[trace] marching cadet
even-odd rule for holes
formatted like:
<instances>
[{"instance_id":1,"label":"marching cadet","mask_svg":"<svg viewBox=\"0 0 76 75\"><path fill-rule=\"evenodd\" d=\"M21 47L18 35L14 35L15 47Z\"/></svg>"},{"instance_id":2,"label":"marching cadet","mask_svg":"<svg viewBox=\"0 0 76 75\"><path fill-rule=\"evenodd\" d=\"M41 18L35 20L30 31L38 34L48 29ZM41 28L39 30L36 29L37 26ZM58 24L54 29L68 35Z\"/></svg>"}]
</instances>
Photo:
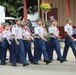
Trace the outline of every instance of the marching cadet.
<instances>
[{"instance_id":1,"label":"marching cadet","mask_svg":"<svg viewBox=\"0 0 76 75\"><path fill-rule=\"evenodd\" d=\"M44 36L44 30L42 26L42 22L41 19L37 19L36 21L37 25L34 29L34 35L35 33L34 42L34 64L38 65L39 56L40 50L41 50L46 61L46 64L52 63L51 62L48 57L48 55L46 51L46 46L45 41L47 41Z\"/></svg>"},{"instance_id":2,"label":"marching cadet","mask_svg":"<svg viewBox=\"0 0 76 75\"><path fill-rule=\"evenodd\" d=\"M60 59L60 63L64 63L62 62L64 61L62 55L61 57L60 48L60 43L59 39L61 39L61 37L59 35L59 31L57 29L55 19L51 19L50 22L51 20L51 25L48 30L49 30L50 36L50 47L51 53L49 54L51 54L50 58L52 61L53 57L53 50L55 49L56 52L59 59Z\"/></svg>"},{"instance_id":3,"label":"marching cadet","mask_svg":"<svg viewBox=\"0 0 76 75\"><path fill-rule=\"evenodd\" d=\"M31 41L33 40L34 42L34 40L31 35L32 35L30 29L29 30L29 25L26 23L25 22L23 28L24 30L23 39L25 50L25 54L26 56L28 52L28 57L30 62L33 63L33 57L31 49Z\"/></svg>"},{"instance_id":4,"label":"marching cadet","mask_svg":"<svg viewBox=\"0 0 76 75\"><path fill-rule=\"evenodd\" d=\"M65 45L63 54L63 58L66 60L67 55L69 47L71 47L74 55L76 59L76 52L75 47L74 38L72 37L73 33L72 20L69 18L67 18L66 21L66 25L64 26L65 36L66 34L65 41Z\"/></svg>"},{"instance_id":5,"label":"marching cadet","mask_svg":"<svg viewBox=\"0 0 76 75\"><path fill-rule=\"evenodd\" d=\"M11 45L12 33L11 35L9 23L5 23L4 26L4 31L2 32L3 40L1 46L1 65L6 65L8 63L5 62L6 58L6 53L8 48L10 52ZM11 54L10 53L10 55L11 55Z\"/></svg>"},{"instance_id":6,"label":"marching cadet","mask_svg":"<svg viewBox=\"0 0 76 75\"><path fill-rule=\"evenodd\" d=\"M46 50L48 54L48 58L50 54L49 49L50 48L49 45L50 47L49 41L50 40L46 41L45 40L46 46ZM45 23L43 21L42 26L44 30L44 34L45 38L46 38L48 31L47 31ZM45 62L46 62L45 58L44 61ZM49 57L49 59L50 59L50 58Z\"/></svg>"},{"instance_id":7,"label":"marching cadet","mask_svg":"<svg viewBox=\"0 0 76 75\"><path fill-rule=\"evenodd\" d=\"M19 56L24 67L30 64L26 61L25 55L25 51L23 42L22 38L23 40L23 31L21 27L21 22L19 18L18 17L15 21L16 23L17 24L13 26L12 29L13 40L14 44L13 44L15 47L16 48L12 50L14 50L13 53L12 66L16 66L16 62L18 54L19 54Z\"/></svg>"}]
</instances>

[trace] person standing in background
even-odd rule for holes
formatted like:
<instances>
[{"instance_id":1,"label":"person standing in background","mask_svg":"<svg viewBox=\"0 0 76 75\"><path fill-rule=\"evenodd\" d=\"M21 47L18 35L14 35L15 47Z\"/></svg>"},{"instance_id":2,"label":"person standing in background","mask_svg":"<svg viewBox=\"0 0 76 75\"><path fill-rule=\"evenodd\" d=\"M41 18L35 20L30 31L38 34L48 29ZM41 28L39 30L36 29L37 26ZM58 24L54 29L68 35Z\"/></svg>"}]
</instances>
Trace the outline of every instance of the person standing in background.
<instances>
[{"instance_id":1,"label":"person standing in background","mask_svg":"<svg viewBox=\"0 0 76 75\"><path fill-rule=\"evenodd\" d=\"M2 33L4 29L4 23L2 21L0 29L0 60L1 58L1 49L2 39L3 41Z\"/></svg>"}]
</instances>

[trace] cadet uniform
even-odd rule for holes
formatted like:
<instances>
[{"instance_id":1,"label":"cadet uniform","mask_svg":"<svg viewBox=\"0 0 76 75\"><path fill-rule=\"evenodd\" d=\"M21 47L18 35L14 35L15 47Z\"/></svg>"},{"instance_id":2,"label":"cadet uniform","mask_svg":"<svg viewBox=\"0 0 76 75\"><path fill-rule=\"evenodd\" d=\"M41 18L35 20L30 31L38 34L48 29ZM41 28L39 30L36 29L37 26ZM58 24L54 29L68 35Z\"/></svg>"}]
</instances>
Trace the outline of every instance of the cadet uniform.
<instances>
[{"instance_id":1,"label":"cadet uniform","mask_svg":"<svg viewBox=\"0 0 76 75\"><path fill-rule=\"evenodd\" d=\"M24 38L23 39L25 50L25 54L26 56L28 52L28 56L30 62L31 61L32 64L33 60L33 56L31 50L31 40L27 40L28 39ZM29 39L30 39L31 35L31 31L29 29L27 30L24 29L24 34L23 35L27 37Z\"/></svg>"},{"instance_id":2,"label":"cadet uniform","mask_svg":"<svg viewBox=\"0 0 76 75\"><path fill-rule=\"evenodd\" d=\"M51 34L53 33L58 36L59 36L59 31L58 31L56 26L52 25L49 27L50 39L50 52L51 50L50 56L49 56L52 61L53 55L53 50L55 49L58 57L59 57L61 64L63 61L63 57L61 56L60 49L60 42L58 38L57 38L53 35ZM55 20L50 21L53 22Z\"/></svg>"},{"instance_id":3,"label":"cadet uniform","mask_svg":"<svg viewBox=\"0 0 76 75\"><path fill-rule=\"evenodd\" d=\"M29 65L26 60L25 55L25 51L23 42L22 37L23 39L23 32L21 26L15 25L12 27L12 35L15 36L16 36L17 41L21 44L17 45L14 39L13 40L15 48L13 52L13 53L12 66L16 66L16 62L18 54L19 54L19 56L23 65L24 66ZM18 21L20 21L20 19L16 19L16 23Z\"/></svg>"},{"instance_id":4,"label":"cadet uniform","mask_svg":"<svg viewBox=\"0 0 76 75\"><path fill-rule=\"evenodd\" d=\"M42 26L37 25L34 29L34 35L35 33L34 42L34 64L38 64L39 57L40 53L40 50L42 50L42 52L46 61L46 64L50 63L52 61L49 61L48 55L46 51L46 45L44 40L43 40L39 37L36 35L38 34L42 37L44 37L44 30ZM40 20L39 18L36 22L40 21Z\"/></svg>"},{"instance_id":5,"label":"cadet uniform","mask_svg":"<svg viewBox=\"0 0 76 75\"><path fill-rule=\"evenodd\" d=\"M74 55L76 59L76 54L75 45L74 41L67 35L66 34L65 41L65 45L63 54L63 58L66 60L67 55L69 47L71 47ZM68 33L72 36L73 34L73 27L71 25L67 24L66 24L64 28L64 31ZM69 20L70 20L70 19L69 18Z\"/></svg>"},{"instance_id":6,"label":"cadet uniform","mask_svg":"<svg viewBox=\"0 0 76 75\"><path fill-rule=\"evenodd\" d=\"M1 46L2 47L1 52L1 65L5 65L6 63L5 64L6 56L6 54L8 48L10 52L11 50L11 45L10 46L9 41L11 43L12 35L10 31L10 30L3 29L5 30L2 32L3 40ZM11 59L11 51L10 53L10 61ZM5 25L10 25L7 23L5 23ZM9 40L8 42L6 38L10 39Z\"/></svg>"}]
</instances>

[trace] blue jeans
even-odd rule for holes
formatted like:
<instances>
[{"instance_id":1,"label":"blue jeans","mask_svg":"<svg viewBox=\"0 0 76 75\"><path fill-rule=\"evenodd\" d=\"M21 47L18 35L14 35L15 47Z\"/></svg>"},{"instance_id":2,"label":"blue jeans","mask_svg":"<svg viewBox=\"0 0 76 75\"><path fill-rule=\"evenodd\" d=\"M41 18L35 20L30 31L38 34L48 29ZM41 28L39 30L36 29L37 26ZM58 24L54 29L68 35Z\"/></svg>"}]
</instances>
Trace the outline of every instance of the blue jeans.
<instances>
[{"instance_id":1,"label":"blue jeans","mask_svg":"<svg viewBox=\"0 0 76 75\"><path fill-rule=\"evenodd\" d=\"M63 54L63 58L66 59L69 47L71 47L74 55L76 58L76 53L75 44L73 40L68 36L66 36L65 41L65 45Z\"/></svg>"}]
</instances>

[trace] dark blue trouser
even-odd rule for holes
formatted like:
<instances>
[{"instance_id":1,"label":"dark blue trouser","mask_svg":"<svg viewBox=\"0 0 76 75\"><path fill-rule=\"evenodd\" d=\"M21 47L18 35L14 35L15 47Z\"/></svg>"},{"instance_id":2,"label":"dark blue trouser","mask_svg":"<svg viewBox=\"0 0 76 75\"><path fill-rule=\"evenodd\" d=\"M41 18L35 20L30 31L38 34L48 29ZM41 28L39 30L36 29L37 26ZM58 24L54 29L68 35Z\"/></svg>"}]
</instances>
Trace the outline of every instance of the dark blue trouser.
<instances>
[{"instance_id":1,"label":"dark blue trouser","mask_svg":"<svg viewBox=\"0 0 76 75\"><path fill-rule=\"evenodd\" d=\"M50 58L51 53L50 55L51 52L50 47L50 42L45 42L46 44L46 50L48 54L49 60Z\"/></svg>"},{"instance_id":2,"label":"dark blue trouser","mask_svg":"<svg viewBox=\"0 0 76 75\"><path fill-rule=\"evenodd\" d=\"M9 49L10 55L10 60L11 58L11 45L8 45L10 44L6 41L8 40L3 40L2 44L1 45L1 62L4 63L5 63L6 57L6 53L8 48Z\"/></svg>"},{"instance_id":3,"label":"dark blue trouser","mask_svg":"<svg viewBox=\"0 0 76 75\"><path fill-rule=\"evenodd\" d=\"M41 50L44 56L44 58L46 61L49 60L48 55L46 51L46 46L45 41L42 40L38 38L35 38L34 41L34 62L38 62L39 58L40 53L39 55L40 51Z\"/></svg>"},{"instance_id":4,"label":"dark blue trouser","mask_svg":"<svg viewBox=\"0 0 76 75\"><path fill-rule=\"evenodd\" d=\"M13 52L12 55L13 53L12 64L16 64L16 62L18 54L19 54L19 56L21 60L22 63L25 64L27 63L25 56L25 51L24 47L23 40L19 40L17 41L21 44L17 45L15 41L13 39L15 49L12 50L15 50L11 52Z\"/></svg>"},{"instance_id":5,"label":"dark blue trouser","mask_svg":"<svg viewBox=\"0 0 76 75\"><path fill-rule=\"evenodd\" d=\"M65 45L63 54L63 58L66 59L69 47L71 47L74 55L76 58L76 53L75 44L73 40L68 36L66 36L65 41Z\"/></svg>"},{"instance_id":6,"label":"dark blue trouser","mask_svg":"<svg viewBox=\"0 0 76 75\"><path fill-rule=\"evenodd\" d=\"M29 60L33 60L33 55L32 55L32 51L31 51L31 41L28 41L28 40L23 40L24 43L24 48L25 48L25 55L27 55L28 52L28 58L29 58ZM26 57L26 56L25 57Z\"/></svg>"},{"instance_id":7,"label":"dark blue trouser","mask_svg":"<svg viewBox=\"0 0 76 75\"><path fill-rule=\"evenodd\" d=\"M2 42L0 42L0 61L1 59L1 46Z\"/></svg>"},{"instance_id":8,"label":"dark blue trouser","mask_svg":"<svg viewBox=\"0 0 76 75\"><path fill-rule=\"evenodd\" d=\"M46 46L46 50L49 58L50 59L49 55L50 57L50 49L49 51L50 47L50 42L45 42ZM40 54L39 57L40 55L39 59L41 59L42 51L40 49ZM45 60L45 59L44 58L44 60Z\"/></svg>"},{"instance_id":9,"label":"dark blue trouser","mask_svg":"<svg viewBox=\"0 0 76 75\"><path fill-rule=\"evenodd\" d=\"M49 57L52 61L53 57L53 53L54 49L55 49L57 56L60 60L63 60L63 57L61 56L60 47L60 41L56 38L52 38L54 37L50 38L50 47L49 51L50 49L49 54L50 52Z\"/></svg>"}]
</instances>

